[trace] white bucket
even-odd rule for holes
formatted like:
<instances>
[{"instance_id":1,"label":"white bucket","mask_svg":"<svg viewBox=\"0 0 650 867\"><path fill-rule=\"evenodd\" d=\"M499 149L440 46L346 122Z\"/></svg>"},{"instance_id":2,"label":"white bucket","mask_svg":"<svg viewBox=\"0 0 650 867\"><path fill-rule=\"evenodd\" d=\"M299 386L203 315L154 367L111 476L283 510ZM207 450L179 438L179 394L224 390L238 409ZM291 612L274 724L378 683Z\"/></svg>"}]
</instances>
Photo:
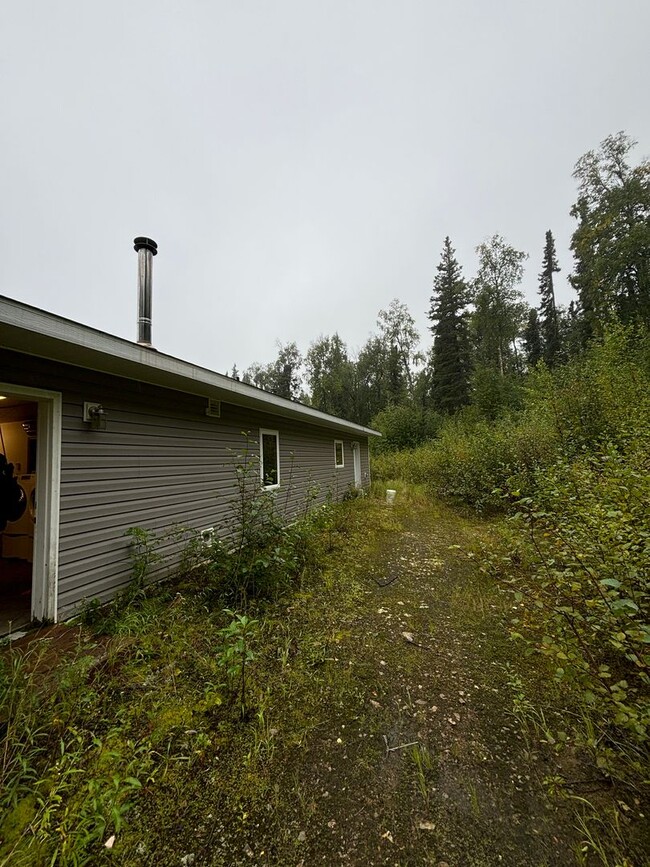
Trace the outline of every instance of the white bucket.
<instances>
[{"instance_id":1,"label":"white bucket","mask_svg":"<svg viewBox=\"0 0 650 867\"><path fill-rule=\"evenodd\" d=\"M396 495L396 491L395 490L387 489L386 492L386 503L389 505L393 505L395 500Z\"/></svg>"}]
</instances>

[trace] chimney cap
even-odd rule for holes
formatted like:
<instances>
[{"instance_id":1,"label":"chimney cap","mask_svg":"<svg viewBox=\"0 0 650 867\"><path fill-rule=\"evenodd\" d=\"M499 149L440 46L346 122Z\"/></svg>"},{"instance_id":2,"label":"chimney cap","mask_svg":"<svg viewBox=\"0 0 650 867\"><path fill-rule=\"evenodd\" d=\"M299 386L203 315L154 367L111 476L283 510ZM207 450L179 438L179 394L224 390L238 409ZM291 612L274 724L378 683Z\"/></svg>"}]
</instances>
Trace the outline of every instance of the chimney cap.
<instances>
[{"instance_id":1,"label":"chimney cap","mask_svg":"<svg viewBox=\"0 0 650 867\"><path fill-rule=\"evenodd\" d=\"M136 237L134 240L134 250L138 251L141 249L146 249L151 251L152 255L156 256L157 252L157 243L151 239L146 237Z\"/></svg>"}]
</instances>

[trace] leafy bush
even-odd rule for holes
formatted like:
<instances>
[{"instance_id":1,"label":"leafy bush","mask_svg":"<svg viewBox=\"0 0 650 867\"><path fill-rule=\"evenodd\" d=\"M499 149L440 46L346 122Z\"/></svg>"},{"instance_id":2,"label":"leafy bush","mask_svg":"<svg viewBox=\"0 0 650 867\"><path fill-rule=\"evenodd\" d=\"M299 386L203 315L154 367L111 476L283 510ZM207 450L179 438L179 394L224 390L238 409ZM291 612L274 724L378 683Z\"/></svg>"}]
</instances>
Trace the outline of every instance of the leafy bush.
<instances>
[{"instance_id":1,"label":"leafy bush","mask_svg":"<svg viewBox=\"0 0 650 867\"><path fill-rule=\"evenodd\" d=\"M502 508L504 504L497 490L503 487L529 489L537 469L553 459L557 446L555 431L544 419L521 417L503 419L493 424L483 421L468 430L452 422L445 426L435 448L429 453L429 488L437 495L471 505L478 511L488 511Z\"/></svg>"},{"instance_id":2,"label":"leafy bush","mask_svg":"<svg viewBox=\"0 0 650 867\"><path fill-rule=\"evenodd\" d=\"M416 449L376 456L372 465L374 477L381 480L398 479L427 486L430 492L438 496L471 505L479 512L504 508L503 499L497 489L501 487L518 487L528 490L536 469L552 460L556 453L557 439L553 425L543 418L506 418L491 424L484 420L468 423L463 416L449 418L443 426L437 439Z\"/></svg>"},{"instance_id":3,"label":"leafy bush","mask_svg":"<svg viewBox=\"0 0 650 867\"><path fill-rule=\"evenodd\" d=\"M312 499L306 504L306 517L290 522L278 507L275 492L261 489L259 481L259 459L254 449L246 448L235 456L235 493L231 502L231 518L211 545L205 546L199 537L192 540L186 552L184 565L186 570L198 563L202 565L206 578L204 593L207 601L212 605L221 607L224 600L244 608L250 598L274 599L286 592L299 581L304 570L313 557L313 546L310 532L311 520L309 508Z\"/></svg>"},{"instance_id":4,"label":"leafy bush","mask_svg":"<svg viewBox=\"0 0 650 867\"><path fill-rule=\"evenodd\" d=\"M650 451L647 437L639 436L625 455L611 443L599 455L587 454L575 461L561 460L538 475L535 496L520 499L511 521L517 543L499 562L499 567L519 606L512 633L531 650L552 658L557 681L577 690L592 734L586 738L589 746L598 750L600 765L611 771L623 741L638 753L635 761L642 767L639 751L647 741L650 728L650 520L647 513L650 500Z\"/></svg>"},{"instance_id":5,"label":"leafy bush","mask_svg":"<svg viewBox=\"0 0 650 867\"><path fill-rule=\"evenodd\" d=\"M616 327L606 334L602 343L594 344L584 356L551 373L541 365L529 378L526 406L528 414L545 418L554 424L564 454L579 455L583 449L597 449L608 443L614 443L624 448L628 439L647 426L650 409L650 333L629 328Z\"/></svg>"},{"instance_id":6,"label":"leafy bush","mask_svg":"<svg viewBox=\"0 0 650 867\"><path fill-rule=\"evenodd\" d=\"M239 710L242 720L246 717L247 708L246 703L246 673L248 665L255 660L256 656L250 645L259 624L257 620L229 609L223 609L230 619L229 624L218 632L223 640L223 645L217 658L218 663L225 671L231 693L239 692Z\"/></svg>"},{"instance_id":7,"label":"leafy bush","mask_svg":"<svg viewBox=\"0 0 650 867\"><path fill-rule=\"evenodd\" d=\"M194 552L200 552L207 581L205 588L205 596L212 605L220 606L224 599L244 607L250 598L274 599L297 584L310 558L309 519L303 519L288 525L277 511L270 495L261 491L256 508L251 510L249 516L250 523L237 527L235 538L225 542L218 539L206 549L201 550L199 545L194 545Z\"/></svg>"},{"instance_id":8,"label":"leafy bush","mask_svg":"<svg viewBox=\"0 0 650 867\"><path fill-rule=\"evenodd\" d=\"M373 479L377 481L386 481L398 479L407 482L415 482L420 480L424 472L423 468L426 463L425 455L430 446L426 444L415 450L409 449L391 452L383 452L373 456L371 466Z\"/></svg>"},{"instance_id":9,"label":"leafy bush","mask_svg":"<svg viewBox=\"0 0 650 867\"><path fill-rule=\"evenodd\" d=\"M628 443L647 422L650 412L650 336L631 329L616 328L609 333L602 344L594 345L585 356L552 373L542 365L531 374L527 384L524 409L490 421L474 407L445 420L434 439L414 449L377 455L373 461L373 476L378 479L398 479L426 485L433 494L467 504L479 511L504 509L508 502L501 497L500 490L519 490L523 496L534 494L541 468L552 465L560 454L569 458L602 448L604 443L612 443L625 451Z\"/></svg>"}]
</instances>

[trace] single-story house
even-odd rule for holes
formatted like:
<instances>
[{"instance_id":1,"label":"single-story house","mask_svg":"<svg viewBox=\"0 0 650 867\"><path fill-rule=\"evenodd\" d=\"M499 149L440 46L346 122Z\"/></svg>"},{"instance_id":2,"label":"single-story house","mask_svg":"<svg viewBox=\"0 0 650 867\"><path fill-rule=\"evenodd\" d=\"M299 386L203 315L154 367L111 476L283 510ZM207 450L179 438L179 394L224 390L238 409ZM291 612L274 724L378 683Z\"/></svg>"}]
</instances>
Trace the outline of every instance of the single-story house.
<instances>
[{"instance_id":1,"label":"single-story house","mask_svg":"<svg viewBox=\"0 0 650 867\"><path fill-rule=\"evenodd\" d=\"M4 517L0 509L0 634L29 621L55 621L74 612L84 598L106 600L128 584L132 570L129 527L161 531L180 526L208 534L227 523L232 508L236 455L246 448L259 463L260 487L276 491L279 506L295 514L310 495L322 503L328 495L338 500L351 487L368 487L370 480L368 438L377 432L157 351L151 345L151 257L157 253L154 241L136 238L139 261L140 293L139 342L130 342L0 295L0 480L3 492L20 486L20 504L15 498Z\"/></svg>"}]
</instances>

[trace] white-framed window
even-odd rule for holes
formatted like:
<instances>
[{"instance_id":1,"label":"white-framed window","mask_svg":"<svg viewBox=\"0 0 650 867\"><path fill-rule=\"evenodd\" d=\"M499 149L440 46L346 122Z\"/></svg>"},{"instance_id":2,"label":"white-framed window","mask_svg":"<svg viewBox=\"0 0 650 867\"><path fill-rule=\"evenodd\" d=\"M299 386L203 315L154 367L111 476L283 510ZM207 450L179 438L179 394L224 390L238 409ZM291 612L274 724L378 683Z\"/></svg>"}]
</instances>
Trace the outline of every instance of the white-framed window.
<instances>
[{"instance_id":1,"label":"white-framed window","mask_svg":"<svg viewBox=\"0 0 650 867\"><path fill-rule=\"evenodd\" d=\"M278 489L280 482L279 434L277 430L260 429L260 474L262 487L266 490Z\"/></svg>"},{"instance_id":2,"label":"white-framed window","mask_svg":"<svg viewBox=\"0 0 650 867\"><path fill-rule=\"evenodd\" d=\"M335 440L334 443L335 468L344 468L344 445L342 440Z\"/></svg>"}]
</instances>

